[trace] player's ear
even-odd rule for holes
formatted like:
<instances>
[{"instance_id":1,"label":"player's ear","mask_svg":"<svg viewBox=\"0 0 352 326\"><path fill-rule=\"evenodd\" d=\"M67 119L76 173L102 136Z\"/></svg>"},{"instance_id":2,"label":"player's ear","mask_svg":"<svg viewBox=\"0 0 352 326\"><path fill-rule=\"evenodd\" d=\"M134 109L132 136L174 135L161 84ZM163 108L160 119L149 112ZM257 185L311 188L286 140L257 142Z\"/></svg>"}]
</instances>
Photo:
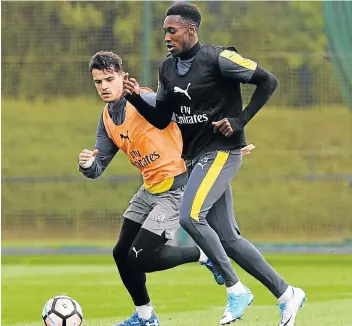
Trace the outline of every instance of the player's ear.
<instances>
[{"instance_id":1,"label":"player's ear","mask_svg":"<svg viewBox=\"0 0 352 326\"><path fill-rule=\"evenodd\" d=\"M195 35L197 31L196 30L196 26L193 24L192 23L189 27L188 32L189 30L189 35L191 36Z\"/></svg>"}]
</instances>

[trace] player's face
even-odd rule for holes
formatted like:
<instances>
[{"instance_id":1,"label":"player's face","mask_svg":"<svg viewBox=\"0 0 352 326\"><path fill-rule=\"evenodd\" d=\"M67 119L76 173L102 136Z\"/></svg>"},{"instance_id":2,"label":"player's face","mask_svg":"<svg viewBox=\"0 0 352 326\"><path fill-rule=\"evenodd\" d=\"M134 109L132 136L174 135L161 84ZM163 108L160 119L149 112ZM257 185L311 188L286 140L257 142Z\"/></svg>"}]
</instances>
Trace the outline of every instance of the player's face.
<instances>
[{"instance_id":1,"label":"player's face","mask_svg":"<svg viewBox=\"0 0 352 326\"><path fill-rule=\"evenodd\" d=\"M92 75L95 86L100 97L107 103L115 102L119 100L121 96L123 89L123 80L124 72L117 72L113 69L106 69L102 70L94 69L92 71Z\"/></svg>"},{"instance_id":2,"label":"player's face","mask_svg":"<svg viewBox=\"0 0 352 326\"><path fill-rule=\"evenodd\" d=\"M164 39L169 52L173 56L178 56L184 52L188 50L193 46L192 39L194 35L195 31L195 26L184 21L183 21L181 17L176 15L170 15L165 18L163 28L165 35Z\"/></svg>"}]
</instances>

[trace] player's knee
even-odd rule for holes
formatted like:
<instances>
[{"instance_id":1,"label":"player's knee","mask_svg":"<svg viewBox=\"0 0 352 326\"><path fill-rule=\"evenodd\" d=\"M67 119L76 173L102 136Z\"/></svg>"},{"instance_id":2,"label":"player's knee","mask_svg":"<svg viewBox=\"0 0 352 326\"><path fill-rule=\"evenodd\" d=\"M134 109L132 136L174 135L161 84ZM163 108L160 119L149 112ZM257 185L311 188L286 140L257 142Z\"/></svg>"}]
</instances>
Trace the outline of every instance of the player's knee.
<instances>
[{"instance_id":1,"label":"player's knee","mask_svg":"<svg viewBox=\"0 0 352 326\"><path fill-rule=\"evenodd\" d=\"M181 215L180 218L180 224L183 229L187 231L189 229L190 217L188 216L181 218Z\"/></svg>"},{"instance_id":2,"label":"player's knee","mask_svg":"<svg viewBox=\"0 0 352 326\"><path fill-rule=\"evenodd\" d=\"M185 229L187 232L187 229L189 229L191 223L191 219L188 207L188 205L186 205L183 203L182 203L180 208L179 215L179 222L183 229Z\"/></svg>"},{"instance_id":3,"label":"player's knee","mask_svg":"<svg viewBox=\"0 0 352 326\"><path fill-rule=\"evenodd\" d=\"M220 239L222 245L225 251L228 255L230 255L234 248L235 250L239 244L238 241L242 239L241 233L240 232L238 228L236 228L233 234L231 241L229 241L228 237L225 241L225 239Z\"/></svg>"},{"instance_id":4,"label":"player's knee","mask_svg":"<svg viewBox=\"0 0 352 326\"><path fill-rule=\"evenodd\" d=\"M127 256L127 250L120 245L119 242L118 242L113 249L113 257L117 265L118 264L122 262L122 261L126 260Z\"/></svg>"},{"instance_id":5,"label":"player's knee","mask_svg":"<svg viewBox=\"0 0 352 326\"><path fill-rule=\"evenodd\" d=\"M128 252L128 259L131 264L140 270L145 271L145 270L148 265L148 261L149 263L152 259L152 255L150 255L145 251L142 249L138 249L134 247L132 247Z\"/></svg>"},{"instance_id":6,"label":"player's knee","mask_svg":"<svg viewBox=\"0 0 352 326\"><path fill-rule=\"evenodd\" d=\"M137 249L134 247L133 247L129 249L128 253L128 257L129 261L133 263L138 265L145 260L143 253L143 249Z\"/></svg>"},{"instance_id":7,"label":"player's knee","mask_svg":"<svg viewBox=\"0 0 352 326\"><path fill-rule=\"evenodd\" d=\"M180 212L180 219L179 221L182 228L187 231L192 227L192 218L188 212L181 214L181 210Z\"/></svg>"}]
</instances>

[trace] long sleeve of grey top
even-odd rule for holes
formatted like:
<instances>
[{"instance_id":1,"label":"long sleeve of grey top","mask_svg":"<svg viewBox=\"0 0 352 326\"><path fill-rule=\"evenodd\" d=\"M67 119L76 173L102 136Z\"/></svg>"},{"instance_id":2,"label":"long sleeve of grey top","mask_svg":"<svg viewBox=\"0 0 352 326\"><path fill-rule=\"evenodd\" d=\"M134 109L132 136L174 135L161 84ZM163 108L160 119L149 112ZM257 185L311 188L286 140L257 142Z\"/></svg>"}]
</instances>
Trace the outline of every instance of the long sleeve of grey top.
<instances>
[{"instance_id":1,"label":"long sleeve of grey top","mask_svg":"<svg viewBox=\"0 0 352 326\"><path fill-rule=\"evenodd\" d=\"M220 70L224 78L232 79L244 83L253 84L257 86L247 107L242 111L240 116L235 118L229 116L228 119L234 131L241 131L245 126L264 105L275 90L278 84L276 77L269 71L257 64L255 71L246 68L219 55L219 64Z\"/></svg>"}]
</instances>

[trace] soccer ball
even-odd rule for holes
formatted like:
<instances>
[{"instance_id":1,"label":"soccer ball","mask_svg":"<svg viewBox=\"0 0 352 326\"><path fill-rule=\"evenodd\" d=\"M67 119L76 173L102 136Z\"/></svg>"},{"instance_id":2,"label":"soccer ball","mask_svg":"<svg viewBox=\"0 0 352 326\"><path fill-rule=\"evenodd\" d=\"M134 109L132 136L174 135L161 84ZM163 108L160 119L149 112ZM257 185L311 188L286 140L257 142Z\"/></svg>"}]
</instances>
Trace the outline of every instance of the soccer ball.
<instances>
[{"instance_id":1,"label":"soccer ball","mask_svg":"<svg viewBox=\"0 0 352 326\"><path fill-rule=\"evenodd\" d=\"M67 296L55 296L48 301L44 306L42 313L42 317L46 326L79 326L82 324L83 316L82 310L78 302L71 298Z\"/></svg>"}]
</instances>

